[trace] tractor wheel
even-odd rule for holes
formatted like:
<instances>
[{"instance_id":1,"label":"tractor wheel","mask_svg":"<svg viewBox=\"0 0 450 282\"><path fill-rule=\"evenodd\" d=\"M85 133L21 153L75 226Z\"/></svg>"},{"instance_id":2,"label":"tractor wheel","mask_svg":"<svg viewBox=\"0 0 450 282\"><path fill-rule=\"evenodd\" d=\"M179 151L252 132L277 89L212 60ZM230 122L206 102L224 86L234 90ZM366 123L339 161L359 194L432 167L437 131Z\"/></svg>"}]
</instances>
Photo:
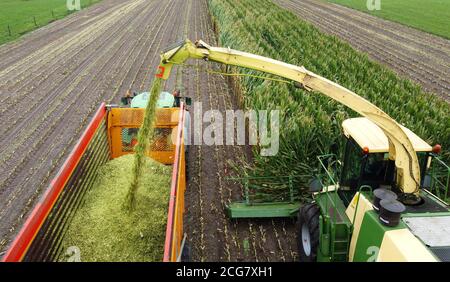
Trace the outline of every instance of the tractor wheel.
<instances>
[{"instance_id":1,"label":"tractor wheel","mask_svg":"<svg viewBox=\"0 0 450 282\"><path fill-rule=\"evenodd\" d=\"M299 258L301 262L315 262L317 258L317 252L319 245L319 219L320 209L316 204L312 203L313 204L308 204L300 208L298 218L298 225L297 229L298 235L298 248Z\"/></svg>"}]
</instances>

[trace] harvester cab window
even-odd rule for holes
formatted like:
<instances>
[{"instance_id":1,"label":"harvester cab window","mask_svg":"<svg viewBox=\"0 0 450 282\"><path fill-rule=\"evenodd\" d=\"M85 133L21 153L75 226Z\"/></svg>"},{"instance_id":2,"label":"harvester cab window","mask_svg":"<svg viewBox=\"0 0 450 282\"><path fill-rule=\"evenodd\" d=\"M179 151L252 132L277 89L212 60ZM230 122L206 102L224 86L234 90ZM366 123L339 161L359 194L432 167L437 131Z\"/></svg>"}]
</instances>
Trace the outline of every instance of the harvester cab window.
<instances>
[{"instance_id":1,"label":"harvester cab window","mask_svg":"<svg viewBox=\"0 0 450 282\"><path fill-rule=\"evenodd\" d=\"M374 153L367 155L367 156L362 172L362 179L367 180L384 180L387 174L388 162L388 154L384 153Z\"/></svg>"},{"instance_id":2,"label":"harvester cab window","mask_svg":"<svg viewBox=\"0 0 450 282\"><path fill-rule=\"evenodd\" d=\"M340 184L340 189L345 190L356 190L360 178L361 172L361 167L363 156L362 151L358 145L351 139L348 139L344 153L344 157L343 160L344 164L341 175Z\"/></svg>"},{"instance_id":3,"label":"harvester cab window","mask_svg":"<svg viewBox=\"0 0 450 282\"><path fill-rule=\"evenodd\" d=\"M389 159L388 153L374 153L364 154L362 148L356 144L356 143L353 139L349 139L345 148L344 161L344 165L341 176L340 187L344 190L357 191L361 185L369 185L375 189L382 185L391 185L394 181L395 163Z\"/></svg>"},{"instance_id":4,"label":"harvester cab window","mask_svg":"<svg viewBox=\"0 0 450 282\"><path fill-rule=\"evenodd\" d=\"M421 175L421 187L424 183L425 176L429 173L428 167L429 169L429 165L431 165L432 158L429 152L417 152L417 155L419 163Z\"/></svg>"}]
</instances>

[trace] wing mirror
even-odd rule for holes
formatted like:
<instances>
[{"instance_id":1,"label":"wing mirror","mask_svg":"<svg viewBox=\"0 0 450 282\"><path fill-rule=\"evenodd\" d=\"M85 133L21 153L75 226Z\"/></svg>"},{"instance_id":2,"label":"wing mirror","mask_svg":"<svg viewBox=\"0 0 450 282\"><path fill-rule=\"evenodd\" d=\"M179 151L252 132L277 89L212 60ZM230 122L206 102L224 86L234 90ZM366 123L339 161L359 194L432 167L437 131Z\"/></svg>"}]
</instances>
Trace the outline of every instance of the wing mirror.
<instances>
[{"instance_id":1,"label":"wing mirror","mask_svg":"<svg viewBox=\"0 0 450 282\"><path fill-rule=\"evenodd\" d=\"M423 180L423 184L422 187L427 189L431 188L431 180L432 180L430 175L427 174L427 176L426 174Z\"/></svg>"},{"instance_id":2,"label":"wing mirror","mask_svg":"<svg viewBox=\"0 0 450 282\"><path fill-rule=\"evenodd\" d=\"M129 97L121 97L121 104L125 106L130 104L130 102L131 98Z\"/></svg>"},{"instance_id":3,"label":"wing mirror","mask_svg":"<svg viewBox=\"0 0 450 282\"><path fill-rule=\"evenodd\" d=\"M309 186L310 192L315 193L313 192L318 192L322 190L323 186L319 178L317 177L316 177L310 181Z\"/></svg>"},{"instance_id":4,"label":"wing mirror","mask_svg":"<svg viewBox=\"0 0 450 282\"><path fill-rule=\"evenodd\" d=\"M186 105L190 106L192 103L192 99L190 97L186 97L184 98Z\"/></svg>"}]
</instances>

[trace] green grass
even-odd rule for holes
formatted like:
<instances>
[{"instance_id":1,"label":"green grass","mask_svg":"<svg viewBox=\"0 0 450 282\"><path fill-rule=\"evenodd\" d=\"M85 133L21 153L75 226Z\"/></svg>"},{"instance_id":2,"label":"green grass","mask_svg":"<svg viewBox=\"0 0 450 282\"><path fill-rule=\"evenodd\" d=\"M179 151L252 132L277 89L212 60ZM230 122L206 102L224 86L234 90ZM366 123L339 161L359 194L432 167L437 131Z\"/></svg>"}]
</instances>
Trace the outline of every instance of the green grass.
<instances>
[{"instance_id":1,"label":"green grass","mask_svg":"<svg viewBox=\"0 0 450 282\"><path fill-rule=\"evenodd\" d=\"M23 34L45 25L52 21L65 17L68 13L66 5L66 0L0 0L0 44L13 40L19 37ZM83 8L102 0L80 0L82 9ZM9 34L8 25L11 31L11 37ZM37 27L35 26L34 17L36 20Z\"/></svg>"},{"instance_id":2,"label":"green grass","mask_svg":"<svg viewBox=\"0 0 450 282\"><path fill-rule=\"evenodd\" d=\"M218 28L218 35L220 45L269 57L296 65L302 65L311 71L338 83L364 97L382 109L400 123L412 130L430 144L441 143L443 148L445 162L450 162L450 105L438 97L424 92L420 86L409 80L401 78L392 71L370 60L366 54L354 50L351 46L337 38L320 32L317 28L267 0L254 1L250 0L209 0L209 8ZM329 153L341 154L343 150L343 140L341 126L342 120L356 115L353 111L323 95L298 89L290 84L284 84L253 77L243 77L238 81L243 89L244 107L252 109L280 109L280 145L278 154L273 157L262 157L257 147L254 151L254 163L244 170L244 174L251 176L292 175L308 175L297 179L299 187L305 187L318 167L317 155ZM247 74L260 74L252 70L238 69L239 72Z\"/></svg>"},{"instance_id":3,"label":"green grass","mask_svg":"<svg viewBox=\"0 0 450 282\"><path fill-rule=\"evenodd\" d=\"M163 253L172 167L163 165L146 157L143 166L143 174L140 180L140 186L136 193L135 209L131 212L125 208L126 195L132 179L131 175L134 162L134 156L130 154L115 159L102 166L98 176L93 186L85 196L83 205L77 211L68 229L63 241L63 251L72 246L80 248L81 261L124 261L128 262L143 261L162 261ZM66 262L69 258L63 256L59 259Z\"/></svg>"},{"instance_id":4,"label":"green grass","mask_svg":"<svg viewBox=\"0 0 450 282\"><path fill-rule=\"evenodd\" d=\"M381 10L377 10L369 11L366 5L366 0L326 0L329 2L335 3L355 9L379 17L406 25L431 33L450 39L450 0L381 0Z\"/></svg>"}]
</instances>

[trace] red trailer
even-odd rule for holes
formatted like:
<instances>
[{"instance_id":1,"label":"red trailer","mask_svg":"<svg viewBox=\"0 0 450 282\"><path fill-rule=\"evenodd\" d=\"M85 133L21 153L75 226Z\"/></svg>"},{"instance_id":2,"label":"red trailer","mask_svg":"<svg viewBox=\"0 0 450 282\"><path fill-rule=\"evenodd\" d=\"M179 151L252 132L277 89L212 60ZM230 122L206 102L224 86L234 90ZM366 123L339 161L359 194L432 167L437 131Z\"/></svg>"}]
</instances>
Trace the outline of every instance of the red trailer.
<instances>
[{"instance_id":1,"label":"red trailer","mask_svg":"<svg viewBox=\"0 0 450 282\"><path fill-rule=\"evenodd\" d=\"M123 135L125 131L131 128L139 128L143 120L144 114L144 109L108 106L103 103L98 109L79 140L40 200L35 206L25 223L1 260L5 262L32 261L56 261L63 251L61 247L62 240L69 224L75 213L83 201L83 197L93 184L99 167L111 159L126 154L133 153L133 149L124 140ZM175 261L181 257L183 230L184 194L186 185L185 172L184 126L185 114L185 107L183 103L179 108L168 108L158 109L156 115L156 131L166 136L152 143L149 156L160 162L173 167L170 191L170 199L168 205L168 214L163 262ZM169 134L176 135L175 142L170 142Z\"/></svg>"}]
</instances>

